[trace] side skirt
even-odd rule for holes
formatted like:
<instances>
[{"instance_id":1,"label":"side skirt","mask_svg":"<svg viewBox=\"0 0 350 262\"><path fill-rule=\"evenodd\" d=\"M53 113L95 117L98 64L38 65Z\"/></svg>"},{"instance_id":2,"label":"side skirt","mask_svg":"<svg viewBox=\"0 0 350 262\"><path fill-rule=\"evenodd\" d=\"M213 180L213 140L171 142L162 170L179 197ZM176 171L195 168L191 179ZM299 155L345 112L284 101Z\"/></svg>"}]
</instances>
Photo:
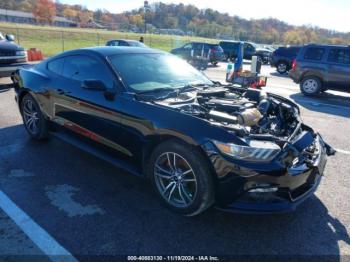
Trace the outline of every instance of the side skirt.
<instances>
[{"instance_id":1,"label":"side skirt","mask_svg":"<svg viewBox=\"0 0 350 262\"><path fill-rule=\"evenodd\" d=\"M119 158L114 157L110 154L107 153L100 149L96 148L93 146L75 137L64 131L60 131L58 132L51 132L50 134L54 137L59 139L84 151L101 159L111 164L116 167L121 169L132 174L141 177L145 178L144 177L138 170L138 169L122 160L117 159Z\"/></svg>"}]
</instances>

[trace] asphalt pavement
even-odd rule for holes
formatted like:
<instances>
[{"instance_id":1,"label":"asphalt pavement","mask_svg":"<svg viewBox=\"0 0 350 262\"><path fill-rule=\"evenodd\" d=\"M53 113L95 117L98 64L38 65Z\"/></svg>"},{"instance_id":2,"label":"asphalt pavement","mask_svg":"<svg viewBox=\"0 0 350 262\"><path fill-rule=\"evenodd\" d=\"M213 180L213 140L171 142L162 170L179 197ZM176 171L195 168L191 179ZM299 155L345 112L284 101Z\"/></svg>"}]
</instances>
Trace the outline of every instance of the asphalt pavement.
<instances>
[{"instance_id":1,"label":"asphalt pavement","mask_svg":"<svg viewBox=\"0 0 350 262\"><path fill-rule=\"evenodd\" d=\"M35 142L30 140L24 129L14 98L14 92L8 79L0 79L0 257L11 255L35 255L44 260L50 255L61 255L65 259L70 255L83 260L96 255L236 255L281 255L286 256L297 255L307 259L313 256L331 261L350 261L350 253L350 98L349 94L337 92L328 92L317 98L307 98L300 94L298 86L285 76L279 76L269 66L264 66L262 72L269 77L267 91L276 93L292 99L301 106L303 120L321 133L326 141L339 151L337 155L328 159L324 178L316 194L303 204L293 213L281 215L241 215L225 213L212 208L202 215L192 218L183 217L170 212L161 205L148 182L120 170L109 164L55 138L51 138L46 142ZM226 65L222 64L217 67L210 67L205 73L212 79L224 81Z\"/></svg>"}]
</instances>

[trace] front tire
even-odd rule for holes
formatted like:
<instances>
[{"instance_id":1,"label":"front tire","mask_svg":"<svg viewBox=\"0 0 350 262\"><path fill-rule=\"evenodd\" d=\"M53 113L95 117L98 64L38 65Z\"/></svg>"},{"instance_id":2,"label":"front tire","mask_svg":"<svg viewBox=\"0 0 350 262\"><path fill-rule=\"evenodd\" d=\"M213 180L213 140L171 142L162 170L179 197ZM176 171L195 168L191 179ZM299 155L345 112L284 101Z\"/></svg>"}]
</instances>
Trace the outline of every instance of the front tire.
<instances>
[{"instance_id":1,"label":"front tire","mask_svg":"<svg viewBox=\"0 0 350 262\"><path fill-rule=\"evenodd\" d=\"M49 125L47 121L42 113L38 104L35 100L30 94L26 94L23 98L21 102L20 107L24 125L26 130L31 137L32 138L36 140L43 140L47 138L48 136Z\"/></svg>"},{"instance_id":2,"label":"front tire","mask_svg":"<svg viewBox=\"0 0 350 262\"><path fill-rule=\"evenodd\" d=\"M319 94L322 89L322 84L321 80L317 77L311 76L307 76L301 81L300 86L301 91L304 95L309 96L314 96L318 94Z\"/></svg>"},{"instance_id":3,"label":"front tire","mask_svg":"<svg viewBox=\"0 0 350 262\"><path fill-rule=\"evenodd\" d=\"M159 145L152 153L147 169L147 173L151 179L153 186L159 197L166 206L173 211L186 216L194 216L203 212L213 204L214 200L214 192L212 175L208 166L208 161L195 149L179 141L172 140Z\"/></svg>"}]
</instances>

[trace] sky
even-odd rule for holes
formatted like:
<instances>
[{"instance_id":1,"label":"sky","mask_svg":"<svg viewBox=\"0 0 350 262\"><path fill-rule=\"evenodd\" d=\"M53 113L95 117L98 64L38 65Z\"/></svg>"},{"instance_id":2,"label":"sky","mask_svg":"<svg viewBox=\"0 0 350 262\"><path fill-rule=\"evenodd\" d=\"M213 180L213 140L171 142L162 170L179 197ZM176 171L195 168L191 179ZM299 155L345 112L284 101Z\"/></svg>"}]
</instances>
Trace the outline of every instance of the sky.
<instances>
[{"instance_id":1,"label":"sky","mask_svg":"<svg viewBox=\"0 0 350 262\"><path fill-rule=\"evenodd\" d=\"M344 32L350 32L350 0L260 0L162 0L154 1L150 0L149 2L179 3L192 4L200 8L211 8L232 15L236 15L248 19L252 18L256 19L273 17L293 25L311 25L333 30ZM93 10L100 8L105 9L113 13L118 13L131 10L143 6L143 0L60 0L61 3L74 4L79 4Z\"/></svg>"}]
</instances>

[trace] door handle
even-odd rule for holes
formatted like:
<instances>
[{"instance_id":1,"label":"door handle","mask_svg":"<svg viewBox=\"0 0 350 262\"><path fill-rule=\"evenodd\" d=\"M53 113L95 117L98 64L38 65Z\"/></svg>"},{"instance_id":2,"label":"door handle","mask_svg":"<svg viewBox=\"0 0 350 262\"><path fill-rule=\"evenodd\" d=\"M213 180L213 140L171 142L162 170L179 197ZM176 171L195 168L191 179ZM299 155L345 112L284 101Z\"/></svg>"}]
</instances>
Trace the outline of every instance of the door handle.
<instances>
[{"instance_id":1,"label":"door handle","mask_svg":"<svg viewBox=\"0 0 350 262\"><path fill-rule=\"evenodd\" d=\"M65 94L65 91L61 89L56 89L56 92L61 95Z\"/></svg>"}]
</instances>

